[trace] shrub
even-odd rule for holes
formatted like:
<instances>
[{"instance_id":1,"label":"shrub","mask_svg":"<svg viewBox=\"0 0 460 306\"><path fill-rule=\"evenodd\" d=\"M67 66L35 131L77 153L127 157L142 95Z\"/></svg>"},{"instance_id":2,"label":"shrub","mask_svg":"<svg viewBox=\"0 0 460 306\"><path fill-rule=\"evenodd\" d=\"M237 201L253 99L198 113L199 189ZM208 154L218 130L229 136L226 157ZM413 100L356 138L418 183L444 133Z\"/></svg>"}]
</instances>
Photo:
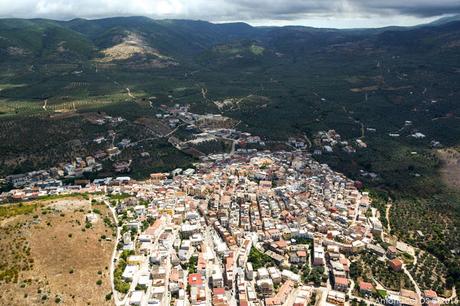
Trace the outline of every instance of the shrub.
<instances>
[{"instance_id":1,"label":"shrub","mask_svg":"<svg viewBox=\"0 0 460 306\"><path fill-rule=\"evenodd\" d=\"M105 300L108 301L112 299L112 292L111 292L107 294L106 293Z\"/></svg>"},{"instance_id":2,"label":"shrub","mask_svg":"<svg viewBox=\"0 0 460 306\"><path fill-rule=\"evenodd\" d=\"M252 247L249 256L248 261L252 263L254 269L256 270L260 268L265 266L270 263L273 263L273 260L267 255L261 252L254 247Z\"/></svg>"}]
</instances>

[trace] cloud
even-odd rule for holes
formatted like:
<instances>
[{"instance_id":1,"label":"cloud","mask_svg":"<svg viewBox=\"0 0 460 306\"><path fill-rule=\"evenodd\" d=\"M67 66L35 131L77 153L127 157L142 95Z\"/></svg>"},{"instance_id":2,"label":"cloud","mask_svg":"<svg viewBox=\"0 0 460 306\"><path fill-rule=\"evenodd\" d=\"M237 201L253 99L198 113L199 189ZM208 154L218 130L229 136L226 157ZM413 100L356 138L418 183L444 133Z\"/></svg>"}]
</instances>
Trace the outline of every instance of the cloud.
<instances>
[{"instance_id":1,"label":"cloud","mask_svg":"<svg viewBox=\"0 0 460 306\"><path fill-rule=\"evenodd\" d=\"M396 13L404 15L423 17L430 17L451 14L460 14L460 1L456 0L417 0L413 1L389 0L378 1L368 0L356 0L355 3L361 9L372 12L381 12Z\"/></svg>"},{"instance_id":2,"label":"cloud","mask_svg":"<svg viewBox=\"0 0 460 306\"><path fill-rule=\"evenodd\" d=\"M368 20L372 25L372 19L377 24L385 19L395 22L395 16L400 18L402 23L419 19L450 14L460 14L460 0L408 0L404 1L398 0L126 0L16 0L12 1L0 1L0 17L21 17L26 18L37 17L59 19L69 19L77 17L90 18L99 18L103 17L141 15L156 18L169 18L200 19L214 21L257 21L270 23L270 21L282 21L294 23L319 20Z\"/></svg>"}]
</instances>

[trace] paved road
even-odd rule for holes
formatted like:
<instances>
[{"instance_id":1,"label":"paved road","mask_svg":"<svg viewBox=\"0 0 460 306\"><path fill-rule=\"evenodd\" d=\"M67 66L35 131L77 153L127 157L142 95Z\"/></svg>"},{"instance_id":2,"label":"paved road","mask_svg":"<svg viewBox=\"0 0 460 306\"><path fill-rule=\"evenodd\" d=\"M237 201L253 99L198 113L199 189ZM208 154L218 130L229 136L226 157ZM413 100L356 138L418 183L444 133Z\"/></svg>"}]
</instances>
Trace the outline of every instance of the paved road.
<instances>
[{"instance_id":1,"label":"paved road","mask_svg":"<svg viewBox=\"0 0 460 306\"><path fill-rule=\"evenodd\" d=\"M106 199L104 202L109 209L112 214L116 227L116 236L114 249L112 253L110 267L110 279L113 296L116 305L122 305L125 303L126 297L122 300L120 302L119 293L115 290L114 281L114 275L115 265L116 265L114 261L117 256L117 245L120 238L121 233L121 229L118 225L118 220L117 215L114 208L110 206L110 204Z\"/></svg>"},{"instance_id":2,"label":"paved road","mask_svg":"<svg viewBox=\"0 0 460 306\"><path fill-rule=\"evenodd\" d=\"M126 88L128 96L134 99L135 98L133 94L131 92L129 88Z\"/></svg>"},{"instance_id":3,"label":"paved road","mask_svg":"<svg viewBox=\"0 0 460 306\"><path fill-rule=\"evenodd\" d=\"M237 140L233 140L232 142L232 146L231 150L230 155L233 155L235 151L236 141Z\"/></svg>"}]
</instances>

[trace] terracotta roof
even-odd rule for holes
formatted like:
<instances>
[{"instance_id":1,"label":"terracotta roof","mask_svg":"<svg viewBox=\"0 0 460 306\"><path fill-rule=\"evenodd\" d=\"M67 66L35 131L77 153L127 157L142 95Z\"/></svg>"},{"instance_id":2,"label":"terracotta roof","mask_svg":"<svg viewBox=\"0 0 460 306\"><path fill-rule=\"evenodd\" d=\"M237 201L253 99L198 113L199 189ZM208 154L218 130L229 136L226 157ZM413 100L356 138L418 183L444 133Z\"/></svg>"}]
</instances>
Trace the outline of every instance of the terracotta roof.
<instances>
[{"instance_id":1,"label":"terracotta roof","mask_svg":"<svg viewBox=\"0 0 460 306\"><path fill-rule=\"evenodd\" d=\"M213 294L216 295L221 295L225 294L225 289L223 288L214 288L213 290Z\"/></svg>"},{"instance_id":2,"label":"terracotta roof","mask_svg":"<svg viewBox=\"0 0 460 306\"><path fill-rule=\"evenodd\" d=\"M402 263L403 265L402 261L396 258L397 259L394 259L390 261L390 265L394 266L392 267L396 267L398 268L402 267Z\"/></svg>"},{"instance_id":3,"label":"terracotta roof","mask_svg":"<svg viewBox=\"0 0 460 306\"><path fill-rule=\"evenodd\" d=\"M287 246L287 242L284 240L280 240L275 242L278 247L281 248L285 248Z\"/></svg>"},{"instance_id":4,"label":"terracotta roof","mask_svg":"<svg viewBox=\"0 0 460 306\"><path fill-rule=\"evenodd\" d=\"M154 224L149 227L145 232L145 234L151 235L155 234L157 229L162 225L163 221L161 219L157 219L154 223Z\"/></svg>"},{"instance_id":5,"label":"terracotta roof","mask_svg":"<svg viewBox=\"0 0 460 306\"><path fill-rule=\"evenodd\" d=\"M179 279L180 274L179 273L178 269L171 269L171 272L169 276L170 280L170 281L174 282L177 282Z\"/></svg>"},{"instance_id":6,"label":"terracotta roof","mask_svg":"<svg viewBox=\"0 0 460 306\"><path fill-rule=\"evenodd\" d=\"M294 284L292 281L288 280L282 285L277 294L273 297L266 299L265 302L266 305L282 305L287 299L290 292L292 291Z\"/></svg>"},{"instance_id":7,"label":"terracotta roof","mask_svg":"<svg viewBox=\"0 0 460 306\"><path fill-rule=\"evenodd\" d=\"M437 298L437 293L435 291L431 290L424 290L423 293L424 296L428 298Z\"/></svg>"},{"instance_id":8,"label":"terracotta roof","mask_svg":"<svg viewBox=\"0 0 460 306\"><path fill-rule=\"evenodd\" d=\"M202 253L200 253L198 257L197 266L198 270L201 270L206 268L206 261L204 257L204 254Z\"/></svg>"},{"instance_id":9,"label":"terracotta roof","mask_svg":"<svg viewBox=\"0 0 460 306\"><path fill-rule=\"evenodd\" d=\"M307 255L306 251L300 250L301 251L297 251L297 256L302 257L306 257Z\"/></svg>"},{"instance_id":10,"label":"terracotta roof","mask_svg":"<svg viewBox=\"0 0 460 306\"><path fill-rule=\"evenodd\" d=\"M361 281L359 284L360 291L361 290L368 291L372 291L374 287L373 286L372 284L367 282Z\"/></svg>"},{"instance_id":11,"label":"terracotta roof","mask_svg":"<svg viewBox=\"0 0 460 306\"><path fill-rule=\"evenodd\" d=\"M342 257L339 259L339 260L342 265L344 265L348 266L348 260L346 258Z\"/></svg>"},{"instance_id":12,"label":"terracotta roof","mask_svg":"<svg viewBox=\"0 0 460 306\"><path fill-rule=\"evenodd\" d=\"M249 306L248 301L240 299L240 304L239 302L240 306L248 306L248 304Z\"/></svg>"},{"instance_id":13,"label":"terracotta roof","mask_svg":"<svg viewBox=\"0 0 460 306\"><path fill-rule=\"evenodd\" d=\"M202 275L198 273L192 273L194 274L189 274L188 278L188 282L190 286L202 286L203 284Z\"/></svg>"},{"instance_id":14,"label":"terracotta roof","mask_svg":"<svg viewBox=\"0 0 460 306\"><path fill-rule=\"evenodd\" d=\"M348 279L344 277L336 277L335 280L335 284L338 285L348 286Z\"/></svg>"}]
</instances>

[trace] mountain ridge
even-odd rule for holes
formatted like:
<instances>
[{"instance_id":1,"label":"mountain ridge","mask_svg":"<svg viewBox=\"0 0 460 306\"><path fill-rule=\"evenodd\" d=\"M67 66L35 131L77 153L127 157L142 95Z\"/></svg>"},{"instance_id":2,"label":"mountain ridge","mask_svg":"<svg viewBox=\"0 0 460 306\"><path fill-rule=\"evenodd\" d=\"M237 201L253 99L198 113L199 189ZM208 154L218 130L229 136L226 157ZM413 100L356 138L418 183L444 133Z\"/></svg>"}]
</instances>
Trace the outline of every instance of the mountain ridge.
<instances>
[{"instance_id":1,"label":"mountain ridge","mask_svg":"<svg viewBox=\"0 0 460 306\"><path fill-rule=\"evenodd\" d=\"M460 21L451 18L435 24L430 24L414 27L389 27L377 29L328 29L298 26L268 27L254 27L245 23L212 23L207 21L174 19L156 20L145 17L116 17L90 20L80 18L67 21L59 21L47 19L0 19L0 54L13 56L18 55L25 57L29 55L46 59L54 58L77 59L89 59L97 57L97 53L114 46L118 40L128 32L136 33L144 38L147 46L158 50L168 56L187 60L219 44L243 40L261 41L267 47L281 48L273 52L285 52L294 48L301 50L316 49L313 43L318 47L332 44L351 43L364 40L378 44L379 39L389 39L393 36L409 37L414 36L433 35L433 32L456 31L460 28ZM392 43L398 45L404 45L400 39L396 38ZM448 39L457 39L453 37Z\"/></svg>"}]
</instances>

